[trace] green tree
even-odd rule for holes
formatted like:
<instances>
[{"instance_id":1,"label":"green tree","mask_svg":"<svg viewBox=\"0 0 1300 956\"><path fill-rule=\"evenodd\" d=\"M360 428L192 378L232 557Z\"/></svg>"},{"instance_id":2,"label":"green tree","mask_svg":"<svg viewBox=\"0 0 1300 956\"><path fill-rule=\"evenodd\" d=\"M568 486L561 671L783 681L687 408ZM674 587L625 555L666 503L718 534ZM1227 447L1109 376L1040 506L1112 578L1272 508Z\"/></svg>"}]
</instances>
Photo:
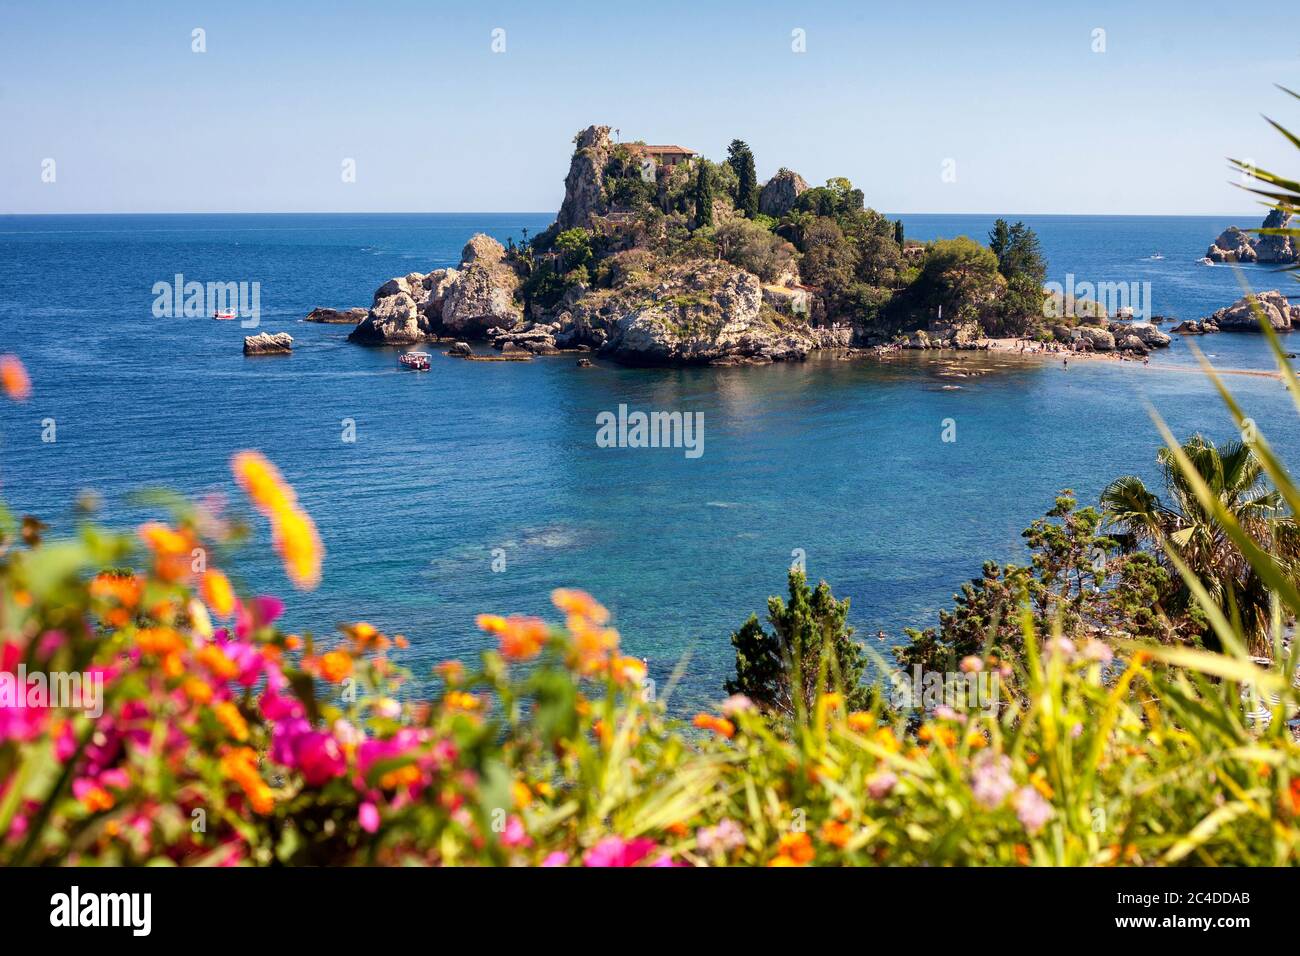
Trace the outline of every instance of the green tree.
<instances>
[{"instance_id":1,"label":"green tree","mask_svg":"<svg viewBox=\"0 0 1300 956\"><path fill-rule=\"evenodd\" d=\"M736 192L734 196L736 209L746 217L752 219L758 214L759 191L753 153L749 146L740 139L734 139L729 146L727 162L735 172L737 180Z\"/></svg>"},{"instance_id":2,"label":"green tree","mask_svg":"<svg viewBox=\"0 0 1300 956\"><path fill-rule=\"evenodd\" d=\"M755 614L730 638L735 651L736 677L723 685L728 694L744 694L766 712L789 719L812 711L819 691L842 690L847 707L852 711L869 707L872 689L861 682L867 661L862 645L852 640L853 629L846 624L849 600L837 601L826 583L821 581L815 590L809 588L804 573L791 569L788 576L789 602L776 595L768 599L768 620L772 632L765 631Z\"/></svg>"},{"instance_id":3,"label":"green tree","mask_svg":"<svg viewBox=\"0 0 1300 956\"><path fill-rule=\"evenodd\" d=\"M1009 226L1006 220L998 218L989 234L989 247L997 259L999 272L1008 280L1021 276L1033 281L1040 289L1046 277L1046 265L1037 235L1021 221Z\"/></svg>"},{"instance_id":4,"label":"green tree","mask_svg":"<svg viewBox=\"0 0 1300 956\"><path fill-rule=\"evenodd\" d=\"M1138 476L1128 475L1116 479L1102 492L1101 505L1110 524L1125 535L1124 544L1131 548L1144 544L1154 545L1163 559L1166 546L1194 573L1220 608L1236 608L1253 650L1267 653L1271 597L1265 584L1215 518L1198 500L1189 478L1167 447L1156 453L1165 493L1164 500L1150 490ZM1295 517L1288 513L1278 492L1267 485L1260 461L1247 443L1233 441L1221 447L1197 433L1180 446L1197 474L1240 526L1294 578L1300 570L1300 536ZM1178 577L1182 605L1191 604L1191 595Z\"/></svg>"},{"instance_id":5,"label":"green tree","mask_svg":"<svg viewBox=\"0 0 1300 956\"><path fill-rule=\"evenodd\" d=\"M938 240L930 246L920 273L911 291L914 301L932 316L941 306L944 319L955 321L982 319L996 301L1005 286L1005 281L999 273L996 256L986 247L965 236L949 240Z\"/></svg>"},{"instance_id":6,"label":"green tree","mask_svg":"<svg viewBox=\"0 0 1300 956\"><path fill-rule=\"evenodd\" d=\"M696 179L694 196L696 227L713 225L713 178L711 165L704 159L699 164L699 169Z\"/></svg>"}]
</instances>

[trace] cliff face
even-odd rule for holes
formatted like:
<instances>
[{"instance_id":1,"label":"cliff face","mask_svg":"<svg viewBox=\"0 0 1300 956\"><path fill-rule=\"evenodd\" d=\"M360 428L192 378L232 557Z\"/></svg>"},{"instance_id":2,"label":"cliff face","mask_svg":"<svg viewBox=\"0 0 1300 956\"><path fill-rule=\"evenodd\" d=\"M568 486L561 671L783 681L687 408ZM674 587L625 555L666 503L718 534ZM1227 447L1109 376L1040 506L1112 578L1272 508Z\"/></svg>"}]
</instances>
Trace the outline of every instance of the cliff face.
<instances>
[{"instance_id":1,"label":"cliff face","mask_svg":"<svg viewBox=\"0 0 1300 956\"><path fill-rule=\"evenodd\" d=\"M797 172L783 168L764 185L760 194L759 205L759 212L778 219L790 211L799 195L810 187Z\"/></svg>"},{"instance_id":2,"label":"cliff face","mask_svg":"<svg viewBox=\"0 0 1300 956\"><path fill-rule=\"evenodd\" d=\"M1252 236L1232 225L1222 233L1207 250L1206 257L1215 262L1229 262L1290 264L1297 261L1300 256L1292 237L1276 235ZM1261 228L1284 228L1288 226L1291 216L1275 209L1270 211Z\"/></svg>"},{"instance_id":3,"label":"cliff face","mask_svg":"<svg viewBox=\"0 0 1300 956\"><path fill-rule=\"evenodd\" d=\"M578 227L587 228L593 215L603 215L606 211L604 195L604 170L613 145L610 140L610 127L593 125L579 133L575 139L575 150L565 182L565 196L556 221L560 230Z\"/></svg>"}]
</instances>

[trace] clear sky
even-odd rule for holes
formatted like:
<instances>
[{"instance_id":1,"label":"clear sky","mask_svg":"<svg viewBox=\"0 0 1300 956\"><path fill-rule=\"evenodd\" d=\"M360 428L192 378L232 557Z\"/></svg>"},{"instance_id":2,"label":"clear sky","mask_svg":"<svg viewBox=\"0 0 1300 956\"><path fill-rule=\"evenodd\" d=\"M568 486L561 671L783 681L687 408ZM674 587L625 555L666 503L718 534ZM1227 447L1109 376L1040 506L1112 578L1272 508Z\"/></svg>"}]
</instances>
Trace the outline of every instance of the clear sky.
<instances>
[{"instance_id":1,"label":"clear sky","mask_svg":"<svg viewBox=\"0 0 1300 956\"><path fill-rule=\"evenodd\" d=\"M574 132L594 122L620 128L622 138L681 144L719 159L734 136L751 143L762 178L787 165L814 183L842 174L864 189L869 205L894 212L1255 214L1251 199L1229 184L1226 154L1294 173L1300 158L1260 117L1261 111L1300 129L1300 105L1271 84L1300 88L1300 30L1280 6L1266 17L1250 6L1218 0L982 3L936 0L781 3L650 0L532 2L270 2L0 1L0 213L279 211L548 211L558 208ZM192 52L194 29L205 30L206 53ZM792 51L794 30L804 30L806 53ZM355 182L342 181L346 159L355 160ZM54 159L54 182L41 181L46 159ZM495 29L504 30L504 52L492 52ZM1094 52L1098 28L1104 30L1105 52Z\"/></svg>"}]
</instances>

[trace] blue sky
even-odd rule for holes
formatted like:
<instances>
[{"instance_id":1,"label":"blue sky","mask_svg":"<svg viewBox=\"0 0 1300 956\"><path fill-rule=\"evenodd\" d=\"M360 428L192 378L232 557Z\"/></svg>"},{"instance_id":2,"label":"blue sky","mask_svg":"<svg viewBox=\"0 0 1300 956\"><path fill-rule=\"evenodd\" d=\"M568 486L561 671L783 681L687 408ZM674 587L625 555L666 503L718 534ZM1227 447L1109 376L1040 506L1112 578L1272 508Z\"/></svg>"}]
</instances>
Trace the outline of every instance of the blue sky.
<instances>
[{"instance_id":1,"label":"blue sky","mask_svg":"<svg viewBox=\"0 0 1300 956\"><path fill-rule=\"evenodd\" d=\"M1252 200L1230 185L1225 154L1294 172L1300 158L1260 117L1261 111L1300 128L1300 104L1272 87L1274 81L1300 89L1300 35L1284 12L1268 19L1223 2L809 2L357 2L4 2L0 16L0 213L279 211L544 211L558 208L573 133L592 122L618 127L624 139L679 143L718 159L734 136L752 144L762 178L787 165L814 183L843 174L864 189L869 205L895 212L1253 214ZM206 31L206 53L191 52L193 29ZM505 30L505 53L492 53L492 30ZM43 160L55 159L55 183L41 182ZM342 182L343 160L356 160L356 182ZM791 52L795 29L806 31L806 53ZM1105 53L1092 52L1096 28L1105 29ZM955 161L955 182L943 181L944 160Z\"/></svg>"}]
</instances>

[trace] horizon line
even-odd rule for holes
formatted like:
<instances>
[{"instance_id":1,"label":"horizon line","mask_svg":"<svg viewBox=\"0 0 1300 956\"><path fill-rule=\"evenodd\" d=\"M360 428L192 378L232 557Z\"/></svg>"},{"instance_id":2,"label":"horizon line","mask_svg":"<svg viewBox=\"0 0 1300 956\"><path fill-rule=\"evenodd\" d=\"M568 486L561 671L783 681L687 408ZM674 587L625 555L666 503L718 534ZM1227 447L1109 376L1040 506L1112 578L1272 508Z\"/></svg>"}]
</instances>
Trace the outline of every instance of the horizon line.
<instances>
[{"instance_id":1,"label":"horizon line","mask_svg":"<svg viewBox=\"0 0 1300 956\"><path fill-rule=\"evenodd\" d=\"M337 210L277 211L222 210L218 211L196 211L90 212L84 211L62 212L0 212L0 218L86 216L203 216L207 215L276 216L303 216L322 215L345 216L456 215L506 215L551 216L558 217L558 213L547 210L511 210L501 211L479 210L383 210L341 211ZM1152 213L1088 212L1018 212L996 211L961 212L918 212L874 210L885 216L984 216L1009 217L1200 218L1242 216L1249 215L1244 212Z\"/></svg>"}]
</instances>

